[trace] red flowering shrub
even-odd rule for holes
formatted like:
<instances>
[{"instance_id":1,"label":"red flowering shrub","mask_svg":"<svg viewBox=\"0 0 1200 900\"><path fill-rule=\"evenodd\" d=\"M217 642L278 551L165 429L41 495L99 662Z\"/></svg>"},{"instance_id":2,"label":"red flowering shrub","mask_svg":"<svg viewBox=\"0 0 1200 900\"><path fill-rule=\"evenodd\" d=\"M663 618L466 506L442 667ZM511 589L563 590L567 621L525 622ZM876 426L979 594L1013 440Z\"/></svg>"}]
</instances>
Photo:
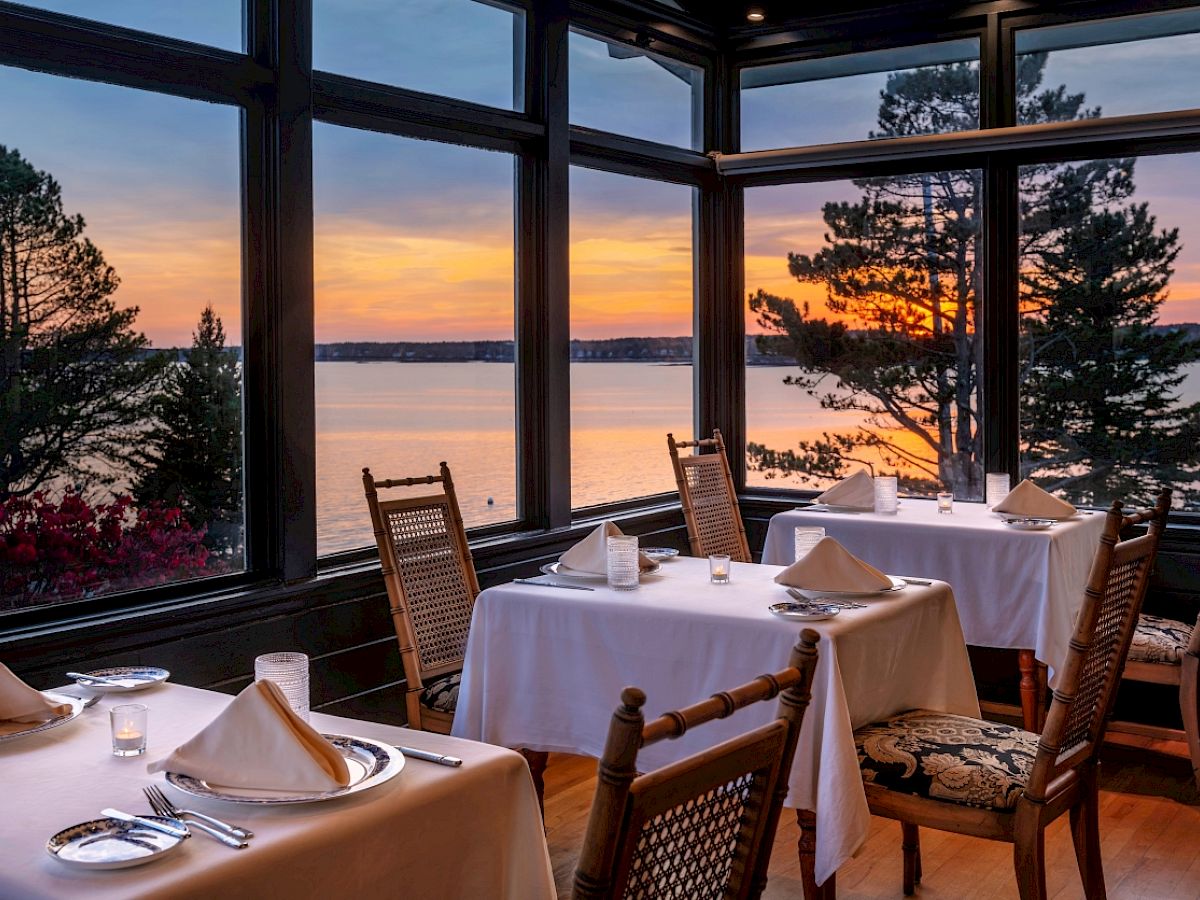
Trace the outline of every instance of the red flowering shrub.
<instances>
[{"instance_id":1,"label":"red flowering shrub","mask_svg":"<svg viewBox=\"0 0 1200 900\"><path fill-rule=\"evenodd\" d=\"M92 506L75 490L69 490L57 504L40 491L26 497L11 497L0 505L0 608L20 607L33 602L52 602L153 585L211 573L209 549L203 545L204 529L194 529L177 509L157 503L136 511L129 496L120 496L111 503Z\"/></svg>"}]
</instances>

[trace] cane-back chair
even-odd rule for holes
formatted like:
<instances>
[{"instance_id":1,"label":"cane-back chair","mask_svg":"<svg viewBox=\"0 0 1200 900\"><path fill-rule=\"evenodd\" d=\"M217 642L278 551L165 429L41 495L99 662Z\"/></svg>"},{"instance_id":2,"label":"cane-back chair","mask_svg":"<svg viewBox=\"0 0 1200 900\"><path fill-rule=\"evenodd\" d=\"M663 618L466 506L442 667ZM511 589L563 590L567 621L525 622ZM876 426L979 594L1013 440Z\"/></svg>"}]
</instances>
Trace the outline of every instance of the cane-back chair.
<instances>
[{"instance_id":1,"label":"cane-back chair","mask_svg":"<svg viewBox=\"0 0 1200 900\"><path fill-rule=\"evenodd\" d=\"M921 876L919 825L1012 843L1020 898L1045 898L1044 828L1067 811L1085 895L1091 900L1105 897L1098 826L1097 757L1169 508L1170 492L1166 491L1151 510L1124 518L1118 502L1110 508L1068 651L1042 734L965 717L916 709L857 730L855 737L871 813L901 821L904 853L903 888L910 895ZM1122 528L1149 522L1146 535L1118 542Z\"/></svg>"},{"instance_id":2,"label":"cane-back chair","mask_svg":"<svg viewBox=\"0 0 1200 900\"><path fill-rule=\"evenodd\" d=\"M612 720L600 764L596 792L575 877L574 899L621 898L655 900L709 900L760 897L765 886L768 863L816 665L818 633L806 628L792 651L788 668L645 723L642 711L647 696L634 686L625 688ZM779 715L767 724L653 772L637 774L639 748L683 734L691 728L779 695Z\"/></svg>"},{"instance_id":3,"label":"cane-back chair","mask_svg":"<svg viewBox=\"0 0 1200 900\"><path fill-rule=\"evenodd\" d=\"M712 438L676 442L671 433L666 436L693 556L704 557L713 554L728 554L733 561L752 562L723 441L720 430L714 429ZM696 454L680 457L678 450L696 447Z\"/></svg>"},{"instance_id":4,"label":"cane-back chair","mask_svg":"<svg viewBox=\"0 0 1200 900\"><path fill-rule=\"evenodd\" d=\"M363 482L381 562L406 681L406 708L409 727L449 734L456 703L472 611L479 588L449 468L443 461L438 475L376 481L368 468L363 468ZM379 501L378 489L440 484L443 489L437 493Z\"/></svg>"}]
</instances>

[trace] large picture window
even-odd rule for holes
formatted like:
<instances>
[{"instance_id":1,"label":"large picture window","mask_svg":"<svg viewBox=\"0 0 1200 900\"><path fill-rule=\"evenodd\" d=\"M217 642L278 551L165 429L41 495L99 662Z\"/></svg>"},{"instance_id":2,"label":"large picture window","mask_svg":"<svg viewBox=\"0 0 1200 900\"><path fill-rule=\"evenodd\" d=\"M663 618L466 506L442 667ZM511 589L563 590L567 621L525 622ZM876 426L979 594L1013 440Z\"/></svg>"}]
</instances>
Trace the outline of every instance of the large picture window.
<instances>
[{"instance_id":1,"label":"large picture window","mask_svg":"<svg viewBox=\"0 0 1200 900\"><path fill-rule=\"evenodd\" d=\"M361 481L361 469L367 465L381 479L436 474L440 460L449 463L467 528L518 518L515 460L513 160L509 155L318 124L314 134L317 442L316 446L318 551L322 554L369 546L373 539Z\"/></svg>"},{"instance_id":2,"label":"large picture window","mask_svg":"<svg viewBox=\"0 0 1200 900\"><path fill-rule=\"evenodd\" d=\"M21 0L23 5L58 13L101 21L111 24L237 51L243 50L243 0L205 0L201 2L160 2L156 0L128 0L100 3L90 0Z\"/></svg>"},{"instance_id":3,"label":"large picture window","mask_svg":"<svg viewBox=\"0 0 1200 900\"><path fill-rule=\"evenodd\" d=\"M242 324L239 111L231 108L8 68L0 70L0 341L0 612L238 571L244 567L241 371Z\"/></svg>"}]
</instances>

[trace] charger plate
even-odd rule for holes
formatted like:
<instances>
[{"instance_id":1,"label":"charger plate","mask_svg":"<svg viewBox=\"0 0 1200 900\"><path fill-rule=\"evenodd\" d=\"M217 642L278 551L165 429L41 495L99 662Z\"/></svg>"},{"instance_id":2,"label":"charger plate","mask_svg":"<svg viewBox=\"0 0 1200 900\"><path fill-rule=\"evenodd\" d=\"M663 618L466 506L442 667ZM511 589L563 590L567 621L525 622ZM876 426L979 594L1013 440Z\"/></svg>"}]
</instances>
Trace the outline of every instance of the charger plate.
<instances>
[{"instance_id":1,"label":"charger plate","mask_svg":"<svg viewBox=\"0 0 1200 900\"><path fill-rule=\"evenodd\" d=\"M107 684L76 679L76 683L89 691L97 694L131 692L143 690L166 681L170 674L168 670L159 667L147 666L118 666L93 670L80 674L118 679L121 684Z\"/></svg>"},{"instance_id":2,"label":"charger plate","mask_svg":"<svg viewBox=\"0 0 1200 900\"><path fill-rule=\"evenodd\" d=\"M174 772L165 773L166 780L177 789L199 798L254 805L302 804L325 801L371 789L393 778L403 769L405 761L403 754L393 746L365 738L340 735L322 734L345 758L350 771L350 784L346 787L324 792L298 792L215 785L194 777Z\"/></svg>"},{"instance_id":3,"label":"charger plate","mask_svg":"<svg viewBox=\"0 0 1200 900\"><path fill-rule=\"evenodd\" d=\"M67 703L71 705L71 711L41 723L31 724L27 729L5 733L0 732L0 743L18 739L43 732L67 723L78 717L85 708L85 701L79 698L50 692L42 692L47 699L57 704Z\"/></svg>"},{"instance_id":4,"label":"charger plate","mask_svg":"<svg viewBox=\"0 0 1200 900\"><path fill-rule=\"evenodd\" d=\"M833 606L823 606L818 603L805 604L794 601L784 601L769 605L768 610L777 617L791 621L818 621L832 618L840 613L840 608Z\"/></svg>"},{"instance_id":5,"label":"charger plate","mask_svg":"<svg viewBox=\"0 0 1200 900\"><path fill-rule=\"evenodd\" d=\"M678 549L663 547L644 547L639 550L654 562L666 561L677 557L679 553Z\"/></svg>"},{"instance_id":6,"label":"charger plate","mask_svg":"<svg viewBox=\"0 0 1200 900\"><path fill-rule=\"evenodd\" d=\"M59 832L48 840L46 848L50 855L67 866L82 869L121 869L150 863L174 851L185 839L111 818L101 818L72 826ZM180 828L187 828L180 820L145 814L141 817Z\"/></svg>"},{"instance_id":7,"label":"charger plate","mask_svg":"<svg viewBox=\"0 0 1200 900\"><path fill-rule=\"evenodd\" d=\"M894 576L888 576L892 582L892 587L874 591L842 591L816 590L798 587L794 589L809 598L818 600L822 597L839 598L872 597L879 597L889 595L904 589L908 585L903 580Z\"/></svg>"},{"instance_id":8,"label":"charger plate","mask_svg":"<svg viewBox=\"0 0 1200 900\"><path fill-rule=\"evenodd\" d=\"M576 570L557 562L553 562L540 566L540 571L544 574L576 579L583 581L593 581L603 583L607 582L607 575ZM640 577L657 573L662 565L657 561L653 561L652 566L644 568L639 573Z\"/></svg>"}]
</instances>

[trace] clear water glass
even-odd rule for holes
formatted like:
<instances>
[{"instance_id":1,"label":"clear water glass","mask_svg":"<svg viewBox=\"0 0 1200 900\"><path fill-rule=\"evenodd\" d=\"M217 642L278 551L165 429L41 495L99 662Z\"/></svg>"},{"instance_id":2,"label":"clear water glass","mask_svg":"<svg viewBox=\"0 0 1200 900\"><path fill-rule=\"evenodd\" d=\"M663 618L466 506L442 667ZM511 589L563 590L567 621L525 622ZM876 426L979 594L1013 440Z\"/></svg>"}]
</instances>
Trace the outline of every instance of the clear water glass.
<instances>
[{"instance_id":1,"label":"clear water glass","mask_svg":"<svg viewBox=\"0 0 1200 900\"><path fill-rule=\"evenodd\" d=\"M607 582L609 586L617 590L633 590L638 587L639 569L638 536L626 535L606 537L606 560Z\"/></svg>"},{"instance_id":2,"label":"clear water glass","mask_svg":"<svg viewBox=\"0 0 1200 900\"><path fill-rule=\"evenodd\" d=\"M276 684L283 693L293 711L305 722L309 722L309 661L306 654L295 652L278 652L258 656L255 660L255 682L269 680Z\"/></svg>"},{"instance_id":3,"label":"clear water glass","mask_svg":"<svg viewBox=\"0 0 1200 900\"><path fill-rule=\"evenodd\" d=\"M794 531L794 560L800 560L822 540L826 534L825 528L817 526L797 526Z\"/></svg>"},{"instance_id":4,"label":"clear water glass","mask_svg":"<svg viewBox=\"0 0 1200 900\"><path fill-rule=\"evenodd\" d=\"M898 478L894 476L875 476L874 481L874 512L889 515L896 515L898 511Z\"/></svg>"},{"instance_id":5,"label":"clear water glass","mask_svg":"<svg viewBox=\"0 0 1200 900\"><path fill-rule=\"evenodd\" d=\"M953 494L949 492L939 492L937 495L937 509L939 514L953 514Z\"/></svg>"},{"instance_id":6,"label":"clear water glass","mask_svg":"<svg viewBox=\"0 0 1200 900\"><path fill-rule=\"evenodd\" d=\"M729 555L725 554L712 554L708 556L710 572L710 582L717 584L726 584L730 582L731 559Z\"/></svg>"},{"instance_id":7,"label":"clear water glass","mask_svg":"<svg viewBox=\"0 0 1200 900\"><path fill-rule=\"evenodd\" d=\"M112 738L112 752L114 756L123 757L138 756L146 752L147 735L148 707L142 704L121 704L110 708L110 722Z\"/></svg>"},{"instance_id":8,"label":"clear water glass","mask_svg":"<svg viewBox=\"0 0 1200 900\"><path fill-rule=\"evenodd\" d=\"M987 473L985 477L985 501L987 506L992 507L1000 503L1007 495L1011 491L1010 475L1006 472L999 473Z\"/></svg>"}]
</instances>

